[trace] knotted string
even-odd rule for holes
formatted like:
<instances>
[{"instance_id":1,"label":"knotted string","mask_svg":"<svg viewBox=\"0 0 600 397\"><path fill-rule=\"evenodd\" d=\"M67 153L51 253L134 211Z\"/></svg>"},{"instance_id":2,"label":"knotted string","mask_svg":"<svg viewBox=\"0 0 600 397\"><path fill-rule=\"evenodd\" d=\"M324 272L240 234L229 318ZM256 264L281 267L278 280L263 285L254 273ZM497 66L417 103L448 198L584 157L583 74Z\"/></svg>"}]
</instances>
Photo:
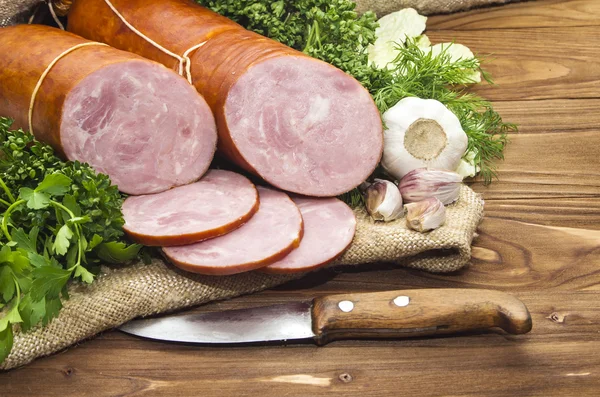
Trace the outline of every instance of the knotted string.
<instances>
[{"instance_id":1,"label":"knotted string","mask_svg":"<svg viewBox=\"0 0 600 397\"><path fill-rule=\"evenodd\" d=\"M192 47L185 51L183 55L181 56L167 49L145 35L128 22L122 14L115 7L110 0L105 0L105 2L113 12L131 31L162 52L178 60L178 74L186 78L189 83L192 84L191 69L191 60L188 55L193 51L203 46L207 42L205 41Z\"/></svg>"}]
</instances>

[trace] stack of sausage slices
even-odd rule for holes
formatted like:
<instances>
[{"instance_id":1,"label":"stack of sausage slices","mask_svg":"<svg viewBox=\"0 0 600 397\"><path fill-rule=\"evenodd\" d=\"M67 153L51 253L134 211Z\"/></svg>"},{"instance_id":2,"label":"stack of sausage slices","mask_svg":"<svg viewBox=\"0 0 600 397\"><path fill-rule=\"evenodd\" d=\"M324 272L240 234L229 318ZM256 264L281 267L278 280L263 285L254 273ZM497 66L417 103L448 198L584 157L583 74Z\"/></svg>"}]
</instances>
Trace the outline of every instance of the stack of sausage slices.
<instances>
[{"instance_id":1,"label":"stack of sausage slices","mask_svg":"<svg viewBox=\"0 0 600 397\"><path fill-rule=\"evenodd\" d=\"M258 269L268 273L289 273L309 271L333 261L349 246L354 236L356 225L354 213L346 204L335 198L312 198L300 196L290 196L278 190L255 185L246 177L231 171L214 169L208 171L199 182L155 194L128 197L123 204L126 231L133 240L145 245L161 247L165 257L173 264L187 271L209 275L229 275Z\"/></svg>"}]
</instances>

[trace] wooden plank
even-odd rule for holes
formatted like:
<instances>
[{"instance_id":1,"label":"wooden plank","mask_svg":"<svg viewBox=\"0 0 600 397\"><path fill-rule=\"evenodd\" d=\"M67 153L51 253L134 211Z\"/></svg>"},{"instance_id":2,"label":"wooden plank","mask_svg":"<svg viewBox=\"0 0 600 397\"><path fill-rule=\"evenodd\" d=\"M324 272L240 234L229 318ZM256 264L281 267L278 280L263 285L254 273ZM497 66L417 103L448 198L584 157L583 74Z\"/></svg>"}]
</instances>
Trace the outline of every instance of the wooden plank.
<instances>
[{"instance_id":1,"label":"wooden plank","mask_svg":"<svg viewBox=\"0 0 600 397\"><path fill-rule=\"evenodd\" d=\"M120 334L112 333L71 349L68 353L41 360L35 365L0 375L5 393L13 397L34 395L55 396L107 395L132 396L152 395L171 396L191 395L214 396L234 395L315 396L336 394L347 396L389 396L408 395L431 396L483 395L492 396L595 396L600 382L597 374L600 370L600 344L597 337L600 318L596 293L557 293L547 291L538 293L522 293L518 296L529 305L534 321L532 334L516 337L495 333L448 338L416 339L400 341L350 341L336 342L324 347L304 345L215 348L167 344L140 340ZM42 375L47 382L38 382Z\"/></svg>"},{"instance_id":2,"label":"wooden plank","mask_svg":"<svg viewBox=\"0 0 600 397\"><path fill-rule=\"evenodd\" d=\"M589 131L600 131L600 99L558 99L554 100L518 101L501 101L493 103L494 107L501 115L505 121L518 124L520 132L529 134L536 133L548 134L558 132L570 132L575 133Z\"/></svg>"},{"instance_id":3,"label":"wooden plank","mask_svg":"<svg viewBox=\"0 0 600 397\"><path fill-rule=\"evenodd\" d=\"M550 0L477 10L463 15L431 18L430 27L456 30L430 32L434 40L456 39L480 53L493 52L497 60L487 68L494 74L499 87L478 89L481 94L492 100L506 120L521 123L521 134L512 135L505 162L500 165L500 181L485 189L479 182L472 186L486 198L486 215L473 246L473 260L470 268L452 274L436 275L384 264L321 270L279 288L229 301L211 304L199 310L220 310L299 300L328 293L377 291L402 288L471 287L498 289L514 293L529 306L535 323L531 334L515 337L497 333L456 337L394 341L343 341L321 348L309 345L216 348L166 344L140 340L117 332L109 332L57 355L41 359L24 368L0 374L0 396L79 396L83 395L160 396L200 395L205 396L315 396L336 394L346 396L597 396L600 389L600 224L600 170L599 55L598 1L560 1Z\"/></svg>"},{"instance_id":4,"label":"wooden plank","mask_svg":"<svg viewBox=\"0 0 600 397\"><path fill-rule=\"evenodd\" d=\"M481 85L472 90L491 100L521 100L571 98L598 98L600 90L600 45L600 29L595 27L567 28L558 28L552 29L510 29L488 30L484 32L454 31L434 31L429 33L433 43L456 41L467 46L476 54L493 54L493 61L488 62L484 67L492 74L497 86Z\"/></svg>"},{"instance_id":5,"label":"wooden plank","mask_svg":"<svg viewBox=\"0 0 600 397\"><path fill-rule=\"evenodd\" d=\"M600 196L596 198L586 199L555 199L557 198L543 199L513 200L487 200L485 208L485 213L488 218L498 218L516 220L524 222L529 222L541 225L575 228L594 230L600 230Z\"/></svg>"},{"instance_id":6,"label":"wooden plank","mask_svg":"<svg viewBox=\"0 0 600 397\"><path fill-rule=\"evenodd\" d=\"M600 2L585 0L539 0L523 3L517 3L504 6L478 9L458 14L440 15L429 17L427 23L428 30L488 30L512 28L545 28L595 26L600 25Z\"/></svg>"},{"instance_id":7,"label":"wooden plank","mask_svg":"<svg viewBox=\"0 0 600 397\"><path fill-rule=\"evenodd\" d=\"M587 131L574 133L559 132L551 134L516 134L510 136L510 142L505 151L505 160L498 163L498 181L494 181L490 186L484 186L481 182L471 185L478 192L483 193L485 199L513 199L563 197L600 197L600 160L598 156L598 149L600 145L600 133L596 131Z\"/></svg>"}]
</instances>

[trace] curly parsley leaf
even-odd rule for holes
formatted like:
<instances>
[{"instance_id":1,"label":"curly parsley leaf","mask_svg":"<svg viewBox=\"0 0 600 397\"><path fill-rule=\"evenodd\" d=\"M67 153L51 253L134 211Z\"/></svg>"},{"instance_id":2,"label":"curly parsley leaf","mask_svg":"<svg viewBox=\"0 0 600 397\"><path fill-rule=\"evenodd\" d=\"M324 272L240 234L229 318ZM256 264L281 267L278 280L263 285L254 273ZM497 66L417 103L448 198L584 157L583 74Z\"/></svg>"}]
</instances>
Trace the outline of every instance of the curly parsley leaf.
<instances>
[{"instance_id":1,"label":"curly parsley leaf","mask_svg":"<svg viewBox=\"0 0 600 397\"><path fill-rule=\"evenodd\" d=\"M40 209L47 208L50 203L50 196L42 192L38 192L32 189L24 187L20 189L19 197L26 202L27 207L31 209Z\"/></svg>"},{"instance_id":2,"label":"curly parsley leaf","mask_svg":"<svg viewBox=\"0 0 600 397\"><path fill-rule=\"evenodd\" d=\"M61 291L71 277L71 270L59 268L52 266L43 266L33 270L32 274L34 278L32 285L31 296L34 301L49 297L54 298L59 297Z\"/></svg>"},{"instance_id":3,"label":"curly parsley leaf","mask_svg":"<svg viewBox=\"0 0 600 397\"><path fill-rule=\"evenodd\" d=\"M28 254L28 258L31 265L35 268L40 268L46 266L52 266L52 264L49 260L49 259L45 257L34 252L29 252Z\"/></svg>"},{"instance_id":4,"label":"curly parsley leaf","mask_svg":"<svg viewBox=\"0 0 600 397\"><path fill-rule=\"evenodd\" d=\"M3 266L0 270L0 292L2 295L3 301L7 302L11 300L14 296L16 291L15 286L14 278L14 274L11 268L7 266Z\"/></svg>"},{"instance_id":5,"label":"curly parsley leaf","mask_svg":"<svg viewBox=\"0 0 600 397\"><path fill-rule=\"evenodd\" d=\"M61 196L69 191L72 180L63 174L61 173L55 173L46 175L42 182L35 188L35 191L38 192L46 193L51 196Z\"/></svg>"},{"instance_id":6,"label":"curly parsley leaf","mask_svg":"<svg viewBox=\"0 0 600 397\"><path fill-rule=\"evenodd\" d=\"M14 324L22 322L22 321L18 308L19 307L15 304L4 316L5 317L0 318L0 331L4 331L5 329L10 328L9 326L11 323Z\"/></svg>"},{"instance_id":7,"label":"curly parsley leaf","mask_svg":"<svg viewBox=\"0 0 600 397\"><path fill-rule=\"evenodd\" d=\"M37 252L37 236L39 232L39 227L33 227L28 234L21 228L14 230L12 234L13 241L15 241L18 247L26 250L33 253Z\"/></svg>"},{"instance_id":8,"label":"curly parsley leaf","mask_svg":"<svg viewBox=\"0 0 600 397\"><path fill-rule=\"evenodd\" d=\"M82 266L77 266L75 269L74 278L79 278L84 282L88 284L92 284L94 277L94 275L84 267Z\"/></svg>"},{"instance_id":9,"label":"curly parsley leaf","mask_svg":"<svg viewBox=\"0 0 600 397\"><path fill-rule=\"evenodd\" d=\"M31 296L27 294L21 301L19 308L22 318L21 329L26 332L39 323L43 319L46 314L46 304L45 297L37 301L32 301Z\"/></svg>"}]
</instances>

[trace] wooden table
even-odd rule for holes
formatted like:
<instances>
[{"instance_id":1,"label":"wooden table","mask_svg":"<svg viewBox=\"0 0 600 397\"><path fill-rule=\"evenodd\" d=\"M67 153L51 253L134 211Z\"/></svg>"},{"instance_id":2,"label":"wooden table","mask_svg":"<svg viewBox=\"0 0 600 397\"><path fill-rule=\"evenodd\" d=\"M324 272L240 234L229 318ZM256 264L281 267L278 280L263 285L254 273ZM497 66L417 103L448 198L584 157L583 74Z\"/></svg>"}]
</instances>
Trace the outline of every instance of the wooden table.
<instances>
[{"instance_id":1,"label":"wooden table","mask_svg":"<svg viewBox=\"0 0 600 397\"><path fill-rule=\"evenodd\" d=\"M600 396L600 0L543 0L430 18L428 32L433 42L456 40L480 54L493 53L494 61L486 66L499 86L477 88L479 93L492 100L505 119L520 124L522 132L512 137L499 173L500 180L487 187L477 182L472 186L486 198L486 216L474 245L472 266L451 276L385 267L341 272L326 270L278 289L211 305L210 309L227 309L297 300L321 294L411 288L457 287L490 288L514 293L529 306L535 323L531 334L515 337L497 333L457 337L395 341L344 341L321 347L309 345L256 347L202 348L144 341L116 332L109 332L57 355L41 359L24 368L0 375L0 396L142 396L151 395L174 396L318 396L333 393L343 396Z\"/></svg>"}]
</instances>

